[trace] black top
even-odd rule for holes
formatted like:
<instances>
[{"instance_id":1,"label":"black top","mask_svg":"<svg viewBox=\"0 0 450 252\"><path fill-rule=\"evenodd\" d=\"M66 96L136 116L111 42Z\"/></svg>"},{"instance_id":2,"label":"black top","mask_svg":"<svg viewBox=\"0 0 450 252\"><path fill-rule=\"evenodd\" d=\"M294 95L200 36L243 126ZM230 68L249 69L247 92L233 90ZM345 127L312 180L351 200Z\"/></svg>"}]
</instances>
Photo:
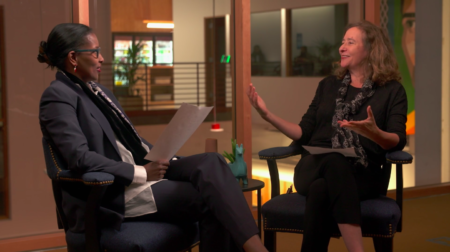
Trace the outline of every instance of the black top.
<instances>
[{"instance_id":1,"label":"black top","mask_svg":"<svg viewBox=\"0 0 450 252\"><path fill-rule=\"evenodd\" d=\"M358 121L367 119L367 106L370 105L378 127L384 131L397 134L400 140L398 145L388 151L402 150L406 143L406 139L407 99L404 87L398 81L391 81L382 86L377 86L374 95L367 100L361 107L358 113L354 115L353 120ZM332 120L336 105L336 101L338 90L342 85L342 80L338 80L335 76L330 76L325 78L320 82L313 100L304 116L299 124L302 130L302 136L296 144L332 148L331 138L333 133ZM368 157L369 162L373 165L380 165L384 163L386 151L372 141L360 135L360 142ZM361 90L350 85L347 92L346 101L351 101Z\"/></svg>"}]
</instances>

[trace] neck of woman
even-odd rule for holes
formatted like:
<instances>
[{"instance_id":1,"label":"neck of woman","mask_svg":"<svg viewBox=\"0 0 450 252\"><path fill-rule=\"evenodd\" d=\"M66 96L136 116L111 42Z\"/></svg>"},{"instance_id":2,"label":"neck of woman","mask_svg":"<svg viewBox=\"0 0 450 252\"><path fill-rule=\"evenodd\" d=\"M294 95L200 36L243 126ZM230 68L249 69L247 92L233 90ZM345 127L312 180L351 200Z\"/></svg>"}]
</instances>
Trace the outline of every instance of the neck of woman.
<instances>
[{"instance_id":1,"label":"neck of woman","mask_svg":"<svg viewBox=\"0 0 450 252\"><path fill-rule=\"evenodd\" d=\"M349 72L351 76L351 81L350 85L355 86L353 87L361 88L364 82L364 74L362 70L361 69L357 69L353 70L349 69Z\"/></svg>"}]
</instances>

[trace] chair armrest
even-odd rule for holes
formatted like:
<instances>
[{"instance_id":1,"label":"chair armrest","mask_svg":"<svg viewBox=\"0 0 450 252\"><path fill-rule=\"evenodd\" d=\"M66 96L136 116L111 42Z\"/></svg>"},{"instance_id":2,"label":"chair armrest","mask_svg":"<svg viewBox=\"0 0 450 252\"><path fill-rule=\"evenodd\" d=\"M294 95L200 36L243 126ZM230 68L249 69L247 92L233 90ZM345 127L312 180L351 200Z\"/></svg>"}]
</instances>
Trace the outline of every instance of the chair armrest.
<instances>
[{"instance_id":1,"label":"chair armrest","mask_svg":"<svg viewBox=\"0 0 450 252\"><path fill-rule=\"evenodd\" d=\"M390 152L386 154L386 159L387 163L396 164L396 201L398 206L399 206L401 213L403 212L403 174L402 167L403 169L403 164L408 164L412 163L413 159L412 155L406 152L402 151L393 151L395 152ZM402 231L402 217L401 217L396 229L397 233Z\"/></svg>"},{"instance_id":2,"label":"chair armrest","mask_svg":"<svg viewBox=\"0 0 450 252\"><path fill-rule=\"evenodd\" d=\"M63 170L59 172L58 176L58 180L65 181L79 182L83 182L85 185L92 186L107 186L113 184L114 180L114 175L108 173L100 172L92 172L86 173L80 176L69 170Z\"/></svg>"},{"instance_id":3,"label":"chair armrest","mask_svg":"<svg viewBox=\"0 0 450 252\"><path fill-rule=\"evenodd\" d=\"M301 154L303 152L303 148L293 145L285 147L278 147L270 148L260 151L259 154L260 159L267 160L270 177L271 183L271 197L273 198L280 195L280 185L279 174L277 165L276 160L285 158Z\"/></svg>"},{"instance_id":4,"label":"chair armrest","mask_svg":"<svg viewBox=\"0 0 450 252\"><path fill-rule=\"evenodd\" d=\"M397 164L407 164L412 163L413 159L412 155L406 152L402 151L393 151L395 152L390 152L386 154L386 158L387 162Z\"/></svg>"},{"instance_id":5,"label":"chair armrest","mask_svg":"<svg viewBox=\"0 0 450 252\"><path fill-rule=\"evenodd\" d=\"M108 186L114 183L114 175L102 172L91 172L85 173L80 176L79 174L69 170L59 170L57 178L58 181L81 182L92 188L89 193L86 204L85 211L85 231L86 251L100 251L100 238L99 234L100 226L98 222L100 204ZM62 211L62 207L58 210Z\"/></svg>"},{"instance_id":6,"label":"chair armrest","mask_svg":"<svg viewBox=\"0 0 450 252\"><path fill-rule=\"evenodd\" d=\"M268 160L273 159L273 160L286 158L292 156L298 155L302 153L303 149L296 146L288 146L286 147L275 147L262 150L259 153L259 158L261 159Z\"/></svg>"}]
</instances>

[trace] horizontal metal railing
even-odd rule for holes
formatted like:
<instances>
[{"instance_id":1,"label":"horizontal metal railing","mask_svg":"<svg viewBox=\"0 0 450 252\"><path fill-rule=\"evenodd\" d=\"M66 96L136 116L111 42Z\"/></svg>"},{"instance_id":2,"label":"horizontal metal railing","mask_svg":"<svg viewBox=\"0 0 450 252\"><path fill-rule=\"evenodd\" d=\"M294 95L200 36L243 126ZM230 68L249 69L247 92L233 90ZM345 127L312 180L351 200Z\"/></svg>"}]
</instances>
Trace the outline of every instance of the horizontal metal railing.
<instances>
[{"instance_id":1,"label":"horizontal metal railing","mask_svg":"<svg viewBox=\"0 0 450 252\"><path fill-rule=\"evenodd\" d=\"M219 63L215 64L200 62L192 63L175 63L171 66L151 66L144 64L127 64L103 63L101 72L99 76L99 82L112 91L121 104L125 111L142 111L171 110L178 109L182 103L188 103L200 106L216 106L216 108L230 108L232 100L230 65ZM134 78L135 82L130 81L130 78Z\"/></svg>"}]
</instances>

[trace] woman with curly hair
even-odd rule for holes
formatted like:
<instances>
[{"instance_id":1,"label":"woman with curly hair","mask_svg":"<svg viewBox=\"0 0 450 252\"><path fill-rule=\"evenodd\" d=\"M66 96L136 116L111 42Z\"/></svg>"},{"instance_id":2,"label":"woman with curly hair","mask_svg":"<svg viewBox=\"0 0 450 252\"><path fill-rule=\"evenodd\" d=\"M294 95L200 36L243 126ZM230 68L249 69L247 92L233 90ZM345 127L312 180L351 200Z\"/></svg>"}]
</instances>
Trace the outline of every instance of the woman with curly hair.
<instances>
[{"instance_id":1,"label":"woman with curly hair","mask_svg":"<svg viewBox=\"0 0 450 252\"><path fill-rule=\"evenodd\" d=\"M363 251L361 225L360 201L378 196L384 190L381 169L387 151L402 150L406 143L406 124L407 101L405 90L399 82L400 78L398 67L392 47L385 30L366 21L348 25L339 52L341 57L340 64L334 75L325 78L319 83L314 99L298 125L284 120L270 112L251 83L248 88L248 96L251 103L263 118L273 125L297 144L330 148L342 148L353 147L358 158L349 158L337 153L331 153L316 155L304 155L295 168L294 183L298 193L306 196L305 224L302 251L327 251L333 225L337 224L348 250L353 251Z\"/></svg>"}]
</instances>

